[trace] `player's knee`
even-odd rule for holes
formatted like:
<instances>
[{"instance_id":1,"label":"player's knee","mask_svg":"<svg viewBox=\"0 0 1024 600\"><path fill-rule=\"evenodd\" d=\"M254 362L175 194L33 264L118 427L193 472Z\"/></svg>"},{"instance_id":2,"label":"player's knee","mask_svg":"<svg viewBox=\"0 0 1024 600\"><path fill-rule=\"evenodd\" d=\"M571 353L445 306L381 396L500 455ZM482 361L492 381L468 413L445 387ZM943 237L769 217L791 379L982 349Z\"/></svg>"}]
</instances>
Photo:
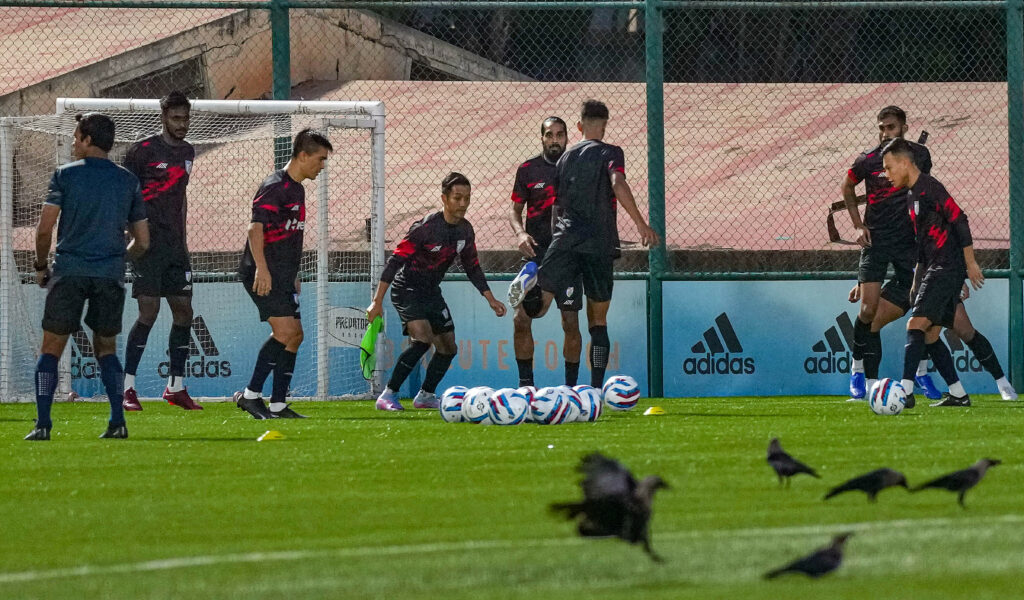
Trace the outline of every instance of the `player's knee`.
<instances>
[{"instance_id":1,"label":"player's knee","mask_svg":"<svg viewBox=\"0 0 1024 600\"><path fill-rule=\"evenodd\" d=\"M191 304L179 303L175 303L170 305L173 321L176 326L190 326L193 320L194 316L193 310Z\"/></svg>"},{"instance_id":2,"label":"player's knee","mask_svg":"<svg viewBox=\"0 0 1024 600\"><path fill-rule=\"evenodd\" d=\"M563 332L567 334L579 334L579 324L578 313L569 311L561 311L561 321Z\"/></svg>"},{"instance_id":3,"label":"player's knee","mask_svg":"<svg viewBox=\"0 0 1024 600\"><path fill-rule=\"evenodd\" d=\"M877 304L870 305L866 304L862 304L860 308L858 317L862 322L870 324L873 322L877 313Z\"/></svg>"},{"instance_id":4,"label":"player's knee","mask_svg":"<svg viewBox=\"0 0 1024 600\"><path fill-rule=\"evenodd\" d=\"M139 299L138 306L139 310L138 321L148 326L152 326L155 322L158 316L160 308L160 303L159 299Z\"/></svg>"},{"instance_id":5,"label":"player's knee","mask_svg":"<svg viewBox=\"0 0 1024 600\"><path fill-rule=\"evenodd\" d=\"M445 336L442 336L435 340L434 345L437 353L451 356L455 356L457 353L457 345L454 339L450 339Z\"/></svg>"},{"instance_id":6,"label":"player's knee","mask_svg":"<svg viewBox=\"0 0 1024 600\"><path fill-rule=\"evenodd\" d=\"M291 332L290 339L290 345L297 346L301 344L304 338L304 332L301 326Z\"/></svg>"},{"instance_id":7,"label":"player's knee","mask_svg":"<svg viewBox=\"0 0 1024 600\"><path fill-rule=\"evenodd\" d=\"M516 311L513 318L515 331L529 331L532 327L532 318L527 314L525 309L521 306Z\"/></svg>"},{"instance_id":8,"label":"player's knee","mask_svg":"<svg viewBox=\"0 0 1024 600\"><path fill-rule=\"evenodd\" d=\"M93 342L94 348L97 358L116 353L116 337L110 337L95 335Z\"/></svg>"}]
</instances>

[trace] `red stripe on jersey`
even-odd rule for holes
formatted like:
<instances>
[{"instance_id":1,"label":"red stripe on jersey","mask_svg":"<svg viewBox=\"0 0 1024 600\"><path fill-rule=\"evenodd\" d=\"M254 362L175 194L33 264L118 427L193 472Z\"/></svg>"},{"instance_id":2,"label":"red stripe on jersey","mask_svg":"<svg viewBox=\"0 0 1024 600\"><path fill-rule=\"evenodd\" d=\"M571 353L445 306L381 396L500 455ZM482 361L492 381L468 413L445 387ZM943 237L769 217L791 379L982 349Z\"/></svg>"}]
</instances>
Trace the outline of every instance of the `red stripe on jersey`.
<instances>
[{"instance_id":1,"label":"red stripe on jersey","mask_svg":"<svg viewBox=\"0 0 1024 600\"><path fill-rule=\"evenodd\" d=\"M957 220L962 212L960 208L952 197L948 197L945 203L944 207L948 214L951 222Z\"/></svg>"},{"instance_id":2,"label":"red stripe on jersey","mask_svg":"<svg viewBox=\"0 0 1024 600\"><path fill-rule=\"evenodd\" d=\"M407 258L411 256L415 253L415 245L411 241L407 239L403 239L395 249L393 253L404 258Z\"/></svg>"},{"instance_id":3,"label":"red stripe on jersey","mask_svg":"<svg viewBox=\"0 0 1024 600\"><path fill-rule=\"evenodd\" d=\"M513 203L521 204L525 202L525 199L520 196L517 192L513 191L511 195L511 199Z\"/></svg>"},{"instance_id":4,"label":"red stripe on jersey","mask_svg":"<svg viewBox=\"0 0 1024 600\"><path fill-rule=\"evenodd\" d=\"M271 212L277 213L279 212L279 208L275 206L267 204L261 204L263 205L258 205L258 208L261 208L267 210Z\"/></svg>"},{"instance_id":5,"label":"red stripe on jersey","mask_svg":"<svg viewBox=\"0 0 1024 600\"><path fill-rule=\"evenodd\" d=\"M861 180L857 178L852 169L849 169L847 175L848 179L855 184L860 182Z\"/></svg>"}]
</instances>

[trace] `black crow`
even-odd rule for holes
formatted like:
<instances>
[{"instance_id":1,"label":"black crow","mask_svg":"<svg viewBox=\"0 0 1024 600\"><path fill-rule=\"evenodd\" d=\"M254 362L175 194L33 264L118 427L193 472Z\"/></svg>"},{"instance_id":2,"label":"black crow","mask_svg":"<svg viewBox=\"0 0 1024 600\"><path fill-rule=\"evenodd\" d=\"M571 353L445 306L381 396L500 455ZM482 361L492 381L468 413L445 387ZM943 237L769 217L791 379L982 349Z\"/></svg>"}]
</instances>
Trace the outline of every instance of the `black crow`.
<instances>
[{"instance_id":1,"label":"black crow","mask_svg":"<svg viewBox=\"0 0 1024 600\"><path fill-rule=\"evenodd\" d=\"M821 548L806 556L798 559L780 568L770 571L763 576L767 579L772 579L787 572L802 573L814 578L819 577L837 569L841 564L843 556L843 546L852 533L843 533L833 537L831 544L827 547Z\"/></svg>"},{"instance_id":2,"label":"black crow","mask_svg":"<svg viewBox=\"0 0 1024 600\"><path fill-rule=\"evenodd\" d=\"M958 503L965 508L964 497L967 491L979 483L989 467L1001 464L1000 460L995 459L983 458L969 468L948 474L911 489L912 493L928 488L935 488L958 492Z\"/></svg>"},{"instance_id":3,"label":"black crow","mask_svg":"<svg viewBox=\"0 0 1024 600\"><path fill-rule=\"evenodd\" d=\"M886 468L881 468L851 479L831 489L823 498L826 500L844 492L859 490L866 493L870 502L875 502L877 494L887 487L900 486L907 488L907 482L905 476L900 472Z\"/></svg>"},{"instance_id":4,"label":"black crow","mask_svg":"<svg viewBox=\"0 0 1024 600\"><path fill-rule=\"evenodd\" d=\"M795 459L783 450L778 438L773 438L770 442L767 453L767 462L770 464L777 474L780 484L789 483L789 478L800 473L805 473L817 478L821 478L813 469L801 462Z\"/></svg>"}]
</instances>

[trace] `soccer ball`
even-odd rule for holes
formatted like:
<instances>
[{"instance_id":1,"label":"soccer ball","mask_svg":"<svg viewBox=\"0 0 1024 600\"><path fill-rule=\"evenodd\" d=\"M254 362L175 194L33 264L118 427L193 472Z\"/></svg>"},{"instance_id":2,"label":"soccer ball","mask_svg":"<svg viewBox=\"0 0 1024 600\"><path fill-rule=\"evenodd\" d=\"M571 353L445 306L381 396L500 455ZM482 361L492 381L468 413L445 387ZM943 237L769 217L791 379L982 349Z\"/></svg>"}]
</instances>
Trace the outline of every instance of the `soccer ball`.
<instances>
[{"instance_id":1,"label":"soccer ball","mask_svg":"<svg viewBox=\"0 0 1024 600\"><path fill-rule=\"evenodd\" d=\"M602 389L604 400L608 407L614 410L624 411L629 410L635 407L640 397L640 392L637 382L631 377L624 375L616 375L608 379L605 383Z\"/></svg>"},{"instance_id":2,"label":"soccer ball","mask_svg":"<svg viewBox=\"0 0 1024 600\"><path fill-rule=\"evenodd\" d=\"M553 387L546 387L538 390L530 404L530 410L533 422L544 425L553 424L559 424L564 421L568 408L562 391Z\"/></svg>"},{"instance_id":3,"label":"soccer ball","mask_svg":"<svg viewBox=\"0 0 1024 600\"><path fill-rule=\"evenodd\" d=\"M532 386L526 386L516 389L527 401L527 405L528 407L525 420L527 422L533 422L533 417L532 412L529 408L537 392L537 388Z\"/></svg>"},{"instance_id":4,"label":"soccer ball","mask_svg":"<svg viewBox=\"0 0 1024 600\"><path fill-rule=\"evenodd\" d=\"M480 424L486 424L490 423L489 416L489 398L494 392L492 388L482 386L471 388L466 392L462 405L462 414L465 421Z\"/></svg>"},{"instance_id":5,"label":"soccer ball","mask_svg":"<svg viewBox=\"0 0 1024 600\"><path fill-rule=\"evenodd\" d=\"M464 422L465 420L462 410L463 403L467 390L465 386L454 386L449 388L443 393L439 406L439 410L442 420L449 423L453 423Z\"/></svg>"},{"instance_id":6,"label":"soccer ball","mask_svg":"<svg viewBox=\"0 0 1024 600\"><path fill-rule=\"evenodd\" d=\"M567 423L580 421L584 408L581 398L573 388L568 386L558 386L558 388L563 395L564 399L568 407L563 423Z\"/></svg>"},{"instance_id":7,"label":"soccer ball","mask_svg":"<svg viewBox=\"0 0 1024 600\"><path fill-rule=\"evenodd\" d=\"M592 422L597 420L602 413L604 402L600 391L588 385L577 385L573 389L580 398L582 406L582 410L578 420L584 422Z\"/></svg>"},{"instance_id":8,"label":"soccer ball","mask_svg":"<svg viewBox=\"0 0 1024 600\"><path fill-rule=\"evenodd\" d=\"M529 403L526 397L516 389L508 388L503 388L493 392L488 401L488 413L490 421L498 425L517 425L523 422L529 409Z\"/></svg>"},{"instance_id":9,"label":"soccer ball","mask_svg":"<svg viewBox=\"0 0 1024 600\"><path fill-rule=\"evenodd\" d=\"M880 415L899 415L905 407L906 393L900 381L894 380L889 378L885 378L878 381L873 385L869 393L869 404L873 412Z\"/></svg>"}]
</instances>

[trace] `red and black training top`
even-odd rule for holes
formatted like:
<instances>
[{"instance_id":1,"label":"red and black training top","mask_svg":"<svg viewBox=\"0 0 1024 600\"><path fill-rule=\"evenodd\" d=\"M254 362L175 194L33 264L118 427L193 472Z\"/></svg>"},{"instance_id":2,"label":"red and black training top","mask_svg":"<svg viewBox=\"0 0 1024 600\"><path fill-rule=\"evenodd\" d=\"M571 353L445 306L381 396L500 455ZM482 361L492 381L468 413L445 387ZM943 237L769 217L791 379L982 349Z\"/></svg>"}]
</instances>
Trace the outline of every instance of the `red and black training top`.
<instances>
[{"instance_id":1,"label":"red and black training top","mask_svg":"<svg viewBox=\"0 0 1024 600\"><path fill-rule=\"evenodd\" d=\"M558 214L551 247L564 251L569 250L581 253L607 255L616 258L620 257L620 245L617 226L617 203L611 181L612 173L625 173L624 154L622 148L596 140L587 139L569 148L557 162L555 189Z\"/></svg>"},{"instance_id":2,"label":"red and black training top","mask_svg":"<svg viewBox=\"0 0 1024 600\"><path fill-rule=\"evenodd\" d=\"M437 292L444 276L454 261L458 257L469 279L481 294L489 290L484 273L480 266L473 227L466 218L454 225L447 223L442 212L438 211L413 224L404 238L394 250L381 276L381 280L405 291Z\"/></svg>"},{"instance_id":3,"label":"red and black training top","mask_svg":"<svg viewBox=\"0 0 1024 600\"><path fill-rule=\"evenodd\" d=\"M882 151L891 140L887 140L874 148L859 155L848 172L848 178L855 184L865 181L867 201L864 217L864 223L871 233L872 246L892 248L906 248L914 245L914 233L905 204L905 191L894 186L884 173ZM914 162L922 173L929 173L932 166L930 153L926 146L906 140L912 151Z\"/></svg>"},{"instance_id":4,"label":"red and black training top","mask_svg":"<svg viewBox=\"0 0 1024 600\"><path fill-rule=\"evenodd\" d=\"M908 194L909 214L915 226L918 246L918 260L922 268L932 272L947 271L961 278L966 277L966 266L962 248L973 245L973 241L967 216L940 182L932 176L922 173Z\"/></svg>"},{"instance_id":5,"label":"red and black training top","mask_svg":"<svg viewBox=\"0 0 1024 600\"><path fill-rule=\"evenodd\" d=\"M194 147L186 142L176 145L169 144L159 134L134 143L126 153L123 166L134 174L139 179L149 224L152 247L167 246L185 251L186 246L186 226L187 210L186 189L195 155Z\"/></svg>"},{"instance_id":6,"label":"red and black training top","mask_svg":"<svg viewBox=\"0 0 1024 600\"><path fill-rule=\"evenodd\" d=\"M526 160L517 170L511 198L512 202L526 205L526 213L525 230L538 245L537 254L542 257L544 252L551 243L552 235L552 212L556 198L554 184L556 173L555 163L550 162L541 154Z\"/></svg>"},{"instance_id":7,"label":"red and black training top","mask_svg":"<svg viewBox=\"0 0 1024 600\"><path fill-rule=\"evenodd\" d=\"M282 169L274 172L263 181L253 200L251 222L263 223L264 256L273 279L290 281L297 275L302 255L304 230L306 214L305 201L305 191L303 186L289 177L286 170ZM240 268L241 273L255 271L255 264L247 238Z\"/></svg>"}]
</instances>

